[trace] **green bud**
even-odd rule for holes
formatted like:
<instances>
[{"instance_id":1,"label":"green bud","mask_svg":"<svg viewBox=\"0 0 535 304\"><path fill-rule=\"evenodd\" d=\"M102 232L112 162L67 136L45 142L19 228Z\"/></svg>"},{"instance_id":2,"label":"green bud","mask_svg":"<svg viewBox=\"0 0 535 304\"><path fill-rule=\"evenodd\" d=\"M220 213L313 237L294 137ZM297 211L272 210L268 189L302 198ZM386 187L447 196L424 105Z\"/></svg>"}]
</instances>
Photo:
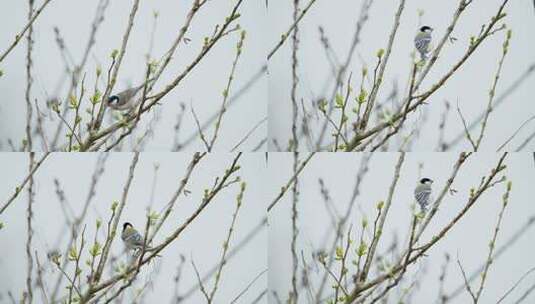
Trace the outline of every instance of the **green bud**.
<instances>
[{"instance_id":1,"label":"green bud","mask_svg":"<svg viewBox=\"0 0 535 304\"><path fill-rule=\"evenodd\" d=\"M376 206L378 210L381 210L384 206L384 201L380 201L377 205L378 206Z\"/></svg>"},{"instance_id":2,"label":"green bud","mask_svg":"<svg viewBox=\"0 0 535 304\"><path fill-rule=\"evenodd\" d=\"M114 200L112 203L111 209L114 213L119 203L117 200Z\"/></svg>"},{"instance_id":3,"label":"green bud","mask_svg":"<svg viewBox=\"0 0 535 304\"><path fill-rule=\"evenodd\" d=\"M77 259L78 255L78 254L77 250L76 245L74 245L70 248L69 253L69 257L67 258L71 261L75 261Z\"/></svg>"},{"instance_id":4,"label":"green bud","mask_svg":"<svg viewBox=\"0 0 535 304\"><path fill-rule=\"evenodd\" d=\"M379 49L377 53L377 57L380 58L384 55L385 51L385 50L381 48L382 49Z\"/></svg>"},{"instance_id":5,"label":"green bud","mask_svg":"<svg viewBox=\"0 0 535 304\"><path fill-rule=\"evenodd\" d=\"M360 258L361 257L365 255L367 250L367 246L366 242L362 241L359 246L357 250L357 254Z\"/></svg>"},{"instance_id":6,"label":"green bud","mask_svg":"<svg viewBox=\"0 0 535 304\"><path fill-rule=\"evenodd\" d=\"M359 104L361 104L365 102L367 97L367 91L363 88L362 88L359 95L357 100Z\"/></svg>"},{"instance_id":7,"label":"green bud","mask_svg":"<svg viewBox=\"0 0 535 304\"><path fill-rule=\"evenodd\" d=\"M344 99L342 95L338 94L336 94L335 99L335 105L336 103L335 107L338 108L342 108L344 104Z\"/></svg>"},{"instance_id":8,"label":"green bud","mask_svg":"<svg viewBox=\"0 0 535 304\"><path fill-rule=\"evenodd\" d=\"M344 253L344 251L342 247L338 246L337 248L336 246L336 250L335 252L336 256L335 259L338 260L342 260Z\"/></svg>"},{"instance_id":9,"label":"green bud","mask_svg":"<svg viewBox=\"0 0 535 304\"><path fill-rule=\"evenodd\" d=\"M111 58L114 60L115 60L119 52L117 49L114 49L111 54Z\"/></svg>"},{"instance_id":10,"label":"green bud","mask_svg":"<svg viewBox=\"0 0 535 304\"><path fill-rule=\"evenodd\" d=\"M99 242L97 240L90 249L89 253L90 251L91 256L95 257L99 255L100 255L101 251L101 246Z\"/></svg>"}]
</instances>

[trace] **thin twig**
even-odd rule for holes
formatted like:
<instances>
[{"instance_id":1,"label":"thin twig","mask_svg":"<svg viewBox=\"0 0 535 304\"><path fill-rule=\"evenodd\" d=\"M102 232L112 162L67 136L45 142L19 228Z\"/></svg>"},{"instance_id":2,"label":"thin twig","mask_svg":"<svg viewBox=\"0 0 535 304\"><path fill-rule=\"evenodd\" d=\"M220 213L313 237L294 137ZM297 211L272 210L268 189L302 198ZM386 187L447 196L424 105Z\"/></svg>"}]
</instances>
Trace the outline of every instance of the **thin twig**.
<instances>
[{"instance_id":1,"label":"thin twig","mask_svg":"<svg viewBox=\"0 0 535 304\"><path fill-rule=\"evenodd\" d=\"M296 171L284 186L283 186L278 194L269 205L267 209L268 212L277 204L286 192L292 185L297 179L298 176L308 163L312 157L313 155L314 157L315 152L311 152L309 156L302 161L299 167Z\"/></svg>"},{"instance_id":2,"label":"thin twig","mask_svg":"<svg viewBox=\"0 0 535 304\"><path fill-rule=\"evenodd\" d=\"M208 304L212 303L220 281L222 273L223 268L226 263L227 255L230 243L231 238L234 228L238 213L242 205L242 201L244 193L246 188L246 184L242 181L239 192L236 199L236 208L234 213L232 217L232 220L226 239L223 244L223 250L219 264L220 265L216 274L215 281L214 285L211 291L208 300Z\"/></svg>"},{"instance_id":3,"label":"thin twig","mask_svg":"<svg viewBox=\"0 0 535 304\"><path fill-rule=\"evenodd\" d=\"M36 162L29 173L20 185L16 187L15 191L10 197L3 205L0 209L0 214L2 214L22 191L27 183L32 179L34 175L37 170L46 159L49 155L50 153L48 152L43 155L43 157Z\"/></svg>"},{"instance_id":4,"label":"thin twig","mask_svg":"<svg viewBox=\"0 0 535 304\"><path fill-rule=\"evenodd\" d=\"M267 273L268 269L266 269L261 272L246 286L244 290L243 290L232 300L231 304L234 304L242 295L246 293L249 289L263 274Z\"/></svg>"},{"instance_id":5,"label":"thin twig","mask_svg":"<svg viewBox=\"0 0 535 304\"><path fill-rule=\"evenodd\" d=\"M15 35L15 39L13 42L1 56L0 54L0 62L2 62L5 58L21 40L25 33L27 31L30 29L37 18L41 13L46 6L52 1L50 0L45 0L41 6L36 10L32 17L19 34Z\"/></svg>"},{"instance_id":6,"label":"thin twig","mask_svg":"<svg viewBox=\"0 0 535 304\"><path fill-rule=\"evenodd\" d=\"M245 35L246 31L241 31L240 38L237 44L236 53L229 76L227 82L226 87L223 92L223 100L221 105L220 112L215 125L215 129L212 137L208 146L208 152L211 152L217 138L221 125L223 116L227 109L227 104L230 90L239 58L242 53L242 49L246 34ZM197 121L197 125L200 132L202 132L199 122Z\"/></svg>"},{"instance_id":7,"label":"thin twig","mask_svg":"<svg viewBox=\"0 0 535 304\"><path fill-rule=\"evenodd\" d=\"M297 18L294 18L294 22L291 25L287 31L280 36L280 40L278 42L272 49L269 53L267 57L268 62L271 58L279 49L290 35L297 27L298 24L308 11L311 7L316 1L317 0L310 0L308 4L304 7L300 14Z\"/></svg>"}]
</instances>

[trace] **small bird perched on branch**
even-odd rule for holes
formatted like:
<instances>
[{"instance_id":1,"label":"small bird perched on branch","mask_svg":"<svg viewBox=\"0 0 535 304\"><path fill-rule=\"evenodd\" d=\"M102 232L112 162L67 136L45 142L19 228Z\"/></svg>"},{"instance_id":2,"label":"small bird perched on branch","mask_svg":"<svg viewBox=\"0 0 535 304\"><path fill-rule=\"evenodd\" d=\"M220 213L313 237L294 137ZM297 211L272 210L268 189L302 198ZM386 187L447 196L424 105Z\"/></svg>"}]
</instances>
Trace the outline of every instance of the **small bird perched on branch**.
<instances>
[{"instance_id":1,"label":"small bird perched on branch","mask_svg":"<svg viewBox=\"0 0 535 304\"><path fill-rule=\"evenodd\" d=\"M118 111L130 110L131 109L138 105L142 98L141 94L146 83L147 87L153 79L147 80L147 82L135 87L130 88L116 94L112 95L107 99L107 103L108 107Z\"/></svg>"},{"instance_id":2,"label":"small bird perched on branch","mask_svg":"<svg viewBox=\"0 0 535 304\"><path fill-rule=\"evenodd\" d=\"M430 51L431 47L432 35L430 34L434 31L431 27L427 26L422 26L419 30L415 37L414 42L416 48L420 54L421 59L423 60L427 60L427 55Z\"/></svg>"},{"instance_id":3,"label":"small bird perched on branch","mask_svg":"<svg viewBox=\"0 0 535 304\"><path fill-rule=\"evenodd\" d=\"M425 213L427 210L427 206L429 203L431 199L431 193L432 191L431 186L433 182L431 179L427 178L422 178L417 185L414 191L414 195L416 200L420 207L421 211Z\"/></svg>"},{"instance_id":4,"label":"small bird perched on branch","mask_svg":"<svg viewBox=\"0 0 535 304\"><path fill-rule=\"evenodd\" d=\"M126 221L123 225L123 229L121 234L121 238L123 241L128 251L135 250L140 250L143 248L144 242L143 238L139 232L135 229L131 223L127 222ZM145 248L146 251L149 251L151 248L147 245Z\"/></svg>"}]
</instances>

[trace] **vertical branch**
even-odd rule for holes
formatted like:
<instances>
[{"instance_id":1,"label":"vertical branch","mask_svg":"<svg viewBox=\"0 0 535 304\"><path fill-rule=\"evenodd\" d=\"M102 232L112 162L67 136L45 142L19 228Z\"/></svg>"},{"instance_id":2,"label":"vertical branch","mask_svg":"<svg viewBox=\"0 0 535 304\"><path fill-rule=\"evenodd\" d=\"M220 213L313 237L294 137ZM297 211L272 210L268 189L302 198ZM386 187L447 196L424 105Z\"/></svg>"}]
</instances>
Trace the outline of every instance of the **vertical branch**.
<instances>
[{"instance_id":1,"label":"vertical branch","mask_svg":"<svg viewBox=\"0 0 535 304\"><path fill-rule=\"evenodd\" d=\"M298 213L297 209L298 197L299 194L298 189L298 181L297 176L292 186L292 239L291 243L292 265L292 278L291 280L292 288L289 299L289 303L298 303L297 275L298 266L298 262L297 249L296 247L298 231L297 222ZM297 174L299 159L299 155L298 151L293 153L294 158L293 171L295 176Z\"/></svg>"},{"instance_id":2,"label":"vertical branch","mask_svg":"<svg viewBox=\"0 0 535 304\"><path fill-rule=\"evenodd\" d=\"M493 254L499 230L502 222L503 214L508 203L510 192L512 187L512 183L513 182L509 181L506 187L506 191L502 198L502 207L498 216L498 220L495 228L493 236L489 244L489 249L484 270L481 276L481 282L479 288L475 294L474 303L478 303L480 297L483 290L486 279L491 265L493 261Z\"/></svg>"},{"instance_id":3,"label":"vertical branch","mask_svg":"<svg viewBox=\"0 0 535 304\"><path fill-rule=\"evenodd\" d=\"M498 68L494 78L493 83L491 89L489 93L489 98L487 107L484 118L481 125L481 130L476 142L476 143L474 148L476 152L479 149L491 111L492 111L494 98L496 89L503 65L505 57L508 52L509 44L512 33L512 31L508 30L506 35L506 39L503 44L502 49L502 56L499 62Z\"/></svg>"},{"instance_id":4,"label":"vertical branch","mask_svg":"<svg viewBox=\"0 0 535 304\"><path fill-rule=\"evenodd\" d=\"M102 99L96 121L92 127L94 131L98 130L102 121L106 108L106 101L110 95L116 82L120 66L122 62L126 49L131 30L133 26L136 13L138 9L140 0L135 0L131 10L128 23L127 28L123 37L121 48L118 54L117 64L115 64L110 82L106 88L105 92Z\"/></svg>"},{"instance_id":5,"label":"vertical branch","mask_svg":"<svg viewBox=\"0 0 535 304\"><path fill-rule=\"evenodd\" d=\"M230 241L235 224L238 213L241 207L242 203L243 196L246 188L246 183L242 182L240 187L240 191L237 196L236 201L236 208L234 213L232 219L231 225L228 232L227 237L223 244L223 250L220 261L218 270L216 274L215 281L214 285L208 299L208 303L212 303L214 298L215 293L216 293L221 276L223 268L227 261L227 254L229 247Z\"/></svg>"},{"instance_id":6,"label":"vertical branch","mask_svg":"<svg viewBox=\"0 0 535 304\"><path fill-rule=\"evenodd\" d=\"M104 245L100 259L94 277L90 278L92 279L89 289L88 294L92 292L93 285L99 282L101 276L110 251L113 240L114 240L118 224L123 210L126 204L127 198L131 183L134 177L134 173L139 157L139 153L135 153L131 164L129 170L129 172L126 183L124 187L122 196L121 201L118 207L116 215L113 218L113 223L107 231L108 235ZM114 206L111 208L115 210Z\"/></svg>"},{"instance_id":7,"label":"vertical branch","mask_svg":"<svg viewBox=\"0 0 535 304\"><path fill-rule=\"evenodd\" d=\"M393 180L390 186L386 203L384 206L384 211L381 215L377 229L374 229L374 236L371 243L360 278L359 277L360 282L365 282L368 274L381 236L388 212L392 202L393 196L398 180L399 180L401 168L404 161L405 155L403 151L399 158L395 168ZM381 201L377 207L380 211L383 207Z\"/></svg>"},{"instance_id":8,"label":"vertical branch","mask_svg":"<svg viewBox=\"0 0 535 304\"><path fill-rule=\"evenodd\" d=\"M44 281L42 276L43 272L43 268L39 260L38 256L37 251L34 252L37 268L37 275L36 284L40 289L42 293L43 302L47 304L49 303L49 302L46 291L45 281Z\"/></svg>"},{"instance_id":9,"label":"vertical branch","mask_svg":"<svg viewBox=\"0 0 535 304\"><path fill-rule=\"evenodd\" d=\"M227 109L227 103L229 96L230 89L234 76L237 64L238 61L242 52L243 43L245 39L246 32L242 29L239 40L236 47L236 54L234 59L229 77L227 82L226 87L223 92L223 99L218 117L216 123L214 133L208 146L208 152L211 152L217 138L218 134L221 124L223 116ZM199 131L202 135L202 130L199 124Z\"/></svg>"},{"instance_id":10,"label":"vertical branch","mask_svg":"<svg viewBox=\"0 0 535 304\"><path fill-rule=\"evenodd\" d=\"M388 43L384 57L384 60L382 60L378 75L370 93L369 97L367 101L365 111L362 118L360 126L361 131L365 129L374 106L384 75L388 61L389 57L391 53L394 41L400 22L401 15L403 11L405 3L405 0L400 0L400 3L397 12L395 16L394 25L390 34ZM381 59L383 50L380 50L377 55Z\"/></svg>"},{"instance_id":11,"label":"vertical branch","mask_svg":"<svg viewBox=\"0 0 535 304\"><path fill-rule=\"evenodd\" d=\"M34 198L33 195L33 185L34 181L33 179L33 175L30 175L28 190L28 195L27 218L27 233L26 254L28 263L27 267L26 292L28 302L26 302L31 304L33 302L32 281L33 264L32 251L32 242L33 234L32 223L33 211L32 207ZM29 152L29 172L31 173L33 169L34 165L34 152Z\"/></svg>"},{"instance_id":12,"label":"vertical branch","mask_svg":"<svg viewBox=\"0 0 535 304\"><path fill-rule=\"evenodd\" d=\"M289 150L293 151L297 151L299 146L298 142L297 129L298 114L297 93L297 86L299 82L297 72L298 60L297 55L299 42L298 35L298 26L299 0L293 0L294 6L293 18L295 25L294 30L292 34L292 86L291 91L292 113L292 141L290 145Z\"/></svg>"},{"instance_id":13,"label":"vertical branch","mask_svg":"<svg viewBox=\"0 0 535 304\"><path fill-rule=\"evenodd\" d=\"M33 31L33 27L32 23L31 23L34 5L34 0L29 0L29 6L28 19L30 23L27 39L26 68L26 78L27 82L25 94L26 105L27 109L26 124L26 138L23 142L23 151L26 146L28 151L32 151L32 136L31 132L32 118L33 108L32 110L31 95L31 89L33 81L31 73L31 69L33 64L32 57L33 42L32 37Z\"/></svg>"}]
</instances>

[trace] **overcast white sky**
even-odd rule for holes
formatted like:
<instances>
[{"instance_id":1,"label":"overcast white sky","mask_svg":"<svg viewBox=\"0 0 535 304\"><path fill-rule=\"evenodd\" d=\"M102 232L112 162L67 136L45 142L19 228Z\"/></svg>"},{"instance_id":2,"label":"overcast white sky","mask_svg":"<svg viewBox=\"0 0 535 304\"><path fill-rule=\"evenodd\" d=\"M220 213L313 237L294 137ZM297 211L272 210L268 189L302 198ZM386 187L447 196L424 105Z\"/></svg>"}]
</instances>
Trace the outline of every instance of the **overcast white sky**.
<instances>
[{"instance_id":1,"label":"overcast white sky","mask_svg":"<svg viewBox=\"0 0 535 304\"><path fill-rule=\"evenodd\" d=\"M462 276L454 260L458 254L467 274L478 268L485 258L497 218L505 185L500 185L488 191L459 223L418 263L412 266L407 274L410 278L416 269L422 269L425 263L427 271L421 281L421 285L409 303L435 303L438 293L438 279L445 252L452 256L446 280L446 291L450 292L462 282ZM322 249L324 237L330 229L330 219L320 194L318 179L323 178L338 212L343 213L352 194L356 174L363 154L320 153L315 155L305 169L299 182L300 196L298 206L298 254L302 250L308 263L320 265L311 261L311 251ZM435 180L433 189L440 189L450 175L458 155L451 153L408 153L405 159L378 251L383 252L391 243L395 233L402 244L406 238L410 219L409 205L413 203L413 191L419 175L418 164L423 163L422 175ZM532 202L535 167L532 155L527 153L507 155L507 176L513 183L509 204L505 212L497 243L497 249L535 214L535 207ZM269 214L269 288L277 292L285 301L291 286L291 195L286 195ZM535 266L533 259L533 239L535 235L535 227L531 227L523 236L492 265L481 300L482 303L494 303L529 269ZM398 157L398 153L375 153L371 159L369 172L361 187L361 192L349 221L353 225L352 238L360 237L360 225L364 211L371 224L377 202L385 200ZM459 193L446 196L441 207L421 239L427 240L453 218L464 205L470 187L477 186L482 176L486 175L499 159L499 155L488 153L479 153L469 158L452 185ZM292 170L293 156L287 153L271 153L268 171L272 188L276 189L285 183ZM533 282L533 277L528 277L504 302L512 304ZM317 288L319 279L323 273L314 268L310 276L313 286ZM467 303L471 301L468 294L465 292L451 303ZM397 292L393 290L390 303L397 303ZM307 303L304 289L299 303ZM535 295L531 295L525 303L535 302ZM326 296L333 282L329 281L326 287ZM332 241L331 233L328 244Z\"/></svg>"},{"instance_id":2,"label":"overcast white sky","mask_svg":"<svg viewBox=\"0 0 535 304\"><path fill-rule=\"evenodd\" d=\"M181 101L188 106L180 136L183 140L198 131L188 105L193 104L200 121L204 121L219 110L222 100L222 93L226 85L234 56L239 35L232 35L221 41L184 81L168 95L160 108L162 118L155 130L155 138L144 148L149 151L169 151L173 143L174 126ZM31 97L38 100L41 109L45 109L47 95L53 97L56 86L64 71L64 65L56 43L53 27L58 27L72 56L77 63L81 60L89 35L93 18L99 1L82 1L52 0L35 22L34 69L34 84ZM156 1L141 1L130 37L115 89L122 90L130 84L136 85L144 79L145 59L153 24L153 11L159 11L159 16L154 39L153 57L160 59L172 44L184 22L193 1ZM0 65L4 73L0 80L0 89L3 93L0 109L0 139L3 144L2 150L9 150L6 139L11 138L18 146L23 138L26 108L24 100L26 81L26 41L19 44ZM229 151L250 129L267 115L267 78L263 77L227 111L221 129L221 135L215 146L215 151ZM236 71L231 93L242 87L265 63L265 47L264 31L266 23L265 13L261 1L243 1L239 23L247 32L243 53ZM183 71L200 50L205 36L211 35L216 24L222 23L236 1L209 1L197 14L186 36L191 40L188 44L180 46L173 60L154 89L158 91ZM94 88L96 66L100 64L104 71L109 67L111 50L120 48L133 1L111 1L99 30L96 43L90 55L86 68L86 88ZM27 22L27 1L10 0L2 2L0 13L0 50L4 50ZM242 146L242 150L252 150L266 135L267 126L265 122ZM186 150L205 149L199 139ZM67 89L65 85L58 98L64 99ZM152 113L145 116L146 123L151 119ZM50 123L50 128L55 130L55 123ZM43 1L36 1L37 6ZM57 117L50 115L56 121Z\"/></svg>"},{"instance_id":3,"label":"overcast white sky","mask_svg":"<svg viewBox=\"0 0 535 304\"><path fill-rule=\"evenodd\" d=\"M226 237L235 207L235 200L239 187L235 185L223 191L172 245L164 250L160 259L161 268L160 273L153 276L154 288L147 293L147 303L170 303L174 288L173 280L181 253L187 258L179 291L183 293L198 282L190 261L192 255L202 275L207 272L219 261L223 242ZM34 208L34 249L38 251L41 263L46 265L45 275L47 285L51 286L57 273L46 258L46 251L53 249L64 225L63 216L54 188L53 179L58 178L73 209L79 213L86 197L97 154L54 154L43 164L36 177L36 192ZM157 162L160 166L154 200L154 209L159 210L165 206L176 189L191 158L190 153L144 153L140 157L125 209L120 222L129 221L138 227L143 227L153 179L153 166ZM25 215L27 202L26 195L21 195L0 217L5 226L0 233L0 242L3 254L0 258L0 291L4 298L0 302L7 301L7 291L12 291L16 298L20 298L25 285L26 269L25 247L26 227ZM220 285L215 300L219 303L230 303L256 276L267 268L267 231L265 228L225 266ZM263 203L266 192L265 160L263 154L242 155L240 175L248 184L229 248L241 241L265 216ZM208 155L194 172L186 188L192 192L187 197L182 196L155 241L159 243L183 222L199 204L204 189L213 186L215 176L220 176L230 164L235 155L222 153L215 155ZM94 239L95 219L102 217L104 222L109 218L111 202L120 199L133 153L116 153L109 156L106 169L97 187L97 193L86 218L86 239ZM0 153L0 195L2 201L10 195L17 184L25 176L27 169L27 156L19 153ZM267 277L265 273L241 298L237 303L251 303L267 286ZM119 254L123 249L122 240L116 238L112 247L112 254ZM205 300L200 292L196 292L186 303L199 303ZM34 291L36 303L40 301L40 294ZM205 286L211 288L213 280ZM62 244L67 241L64 236Z\"/></svg>"},{"instance_id":4,"label":"overcast white sky","mask_svg":"<svg viewBox=\"0 0 535 304\"><path fill-rule=\"evenodd\" d=\"M318 136L320 124L313 122L316 117L322 117L321 112L312 110L312 101L322 97L330 98L333 82L331 69L320 41L318 27L322 25L339 62L345 60L350 46L362 1L341 0L335 1L316 1L300 23L299 32L298 70L299 82L297 87L298 101L302 98L306 107L313 115L311 126L314 135ZM485 109L488 102L488 94L498 63L504 36L503 32L487 40L447 84L429 99L427 122L422 127L423 111L419 110L407 120L404 136L415 127L421 132L421 137L411 151L434 151L438 140L437 133L440 116L444 109L444 101L448 100L452 106L446 127L446 141L450 140L464 129L455 108L457 101L468 123L472 121ZM410 53L414 50L413 39L419 24L417 13L419 9L425 10L421 22L434 28L433 38L441 37L449 24L459 1L439 1L414 0L407 1L385 74L382 88L379 92L378 101L382 103L392 91L393 83L397 82L400 94L405 93L410 67ZM535 26L535 13L532 0L517 0L507 3L505 23L513 32L509 53L506 58L497 91L497 97L535 61L535 47L532 30ZM269 131L270 144L274 138L285 148L291 135L292 112L290 95L292 82L291 65L291 41L289 40L270 61L269 102ZM364 63L371 73L375 67L377 50L386 47L399 1L374 1L349 68L349 72L353 72L352 85L356 92L361 82L360 74ZM496 12L502 1L498 0L473 1L462 15L453 33L458 40L453 44L447 42L438 61L422 84L421 89L427 89L447 72L450 68L465 53L470 36L477 34ZM535 113L532 90L535 79L533 73L506 101L491 114L485 138L481 146L483 150L494 150L508 138L521 124ZM273 45L292 23L293 1L272 1L269 16L269 40ZM535 124L530 124L520 132L511 143L510 150L516 148L526 137L534 132ZM469 149L469 143L465 139L455 150ZM324 85L329 78L331 82L326 92ZM302 8L309 1L301 1ZM371 85L366 82L368 93ZM328 129L327 136L334 132ZM532 142L527 150L534 147Z\"/></svg>"}]
</instances>

